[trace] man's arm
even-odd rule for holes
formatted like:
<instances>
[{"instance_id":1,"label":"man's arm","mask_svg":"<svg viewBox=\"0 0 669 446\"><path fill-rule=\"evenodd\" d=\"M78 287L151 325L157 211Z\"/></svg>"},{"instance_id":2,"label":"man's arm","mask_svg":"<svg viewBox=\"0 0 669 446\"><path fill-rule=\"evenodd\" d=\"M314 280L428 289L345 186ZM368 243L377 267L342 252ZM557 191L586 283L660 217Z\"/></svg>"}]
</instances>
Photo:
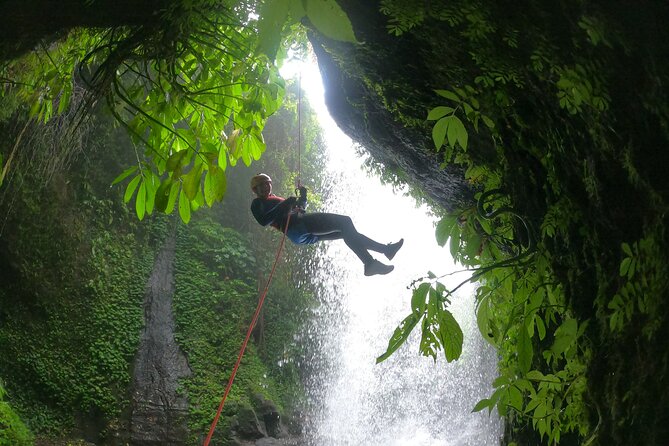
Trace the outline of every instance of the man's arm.
<instances>
[{"instance_id":1,"label":"man's arm","mask_svg":"<svg viewBox=\"0 0 669 446\"><path fill-rule=\"evenodd\" d=\"M303 209L304 210L306 210L307 204L307 188L303 186L299 186L299 197L297 200L297 205Z\"/></svg>"},{"instance_id":2,"label":"man's arm","mask_svg":"<svg viewBox=\"0 0 669 446\"><path fill-rule=\"evenodd\" d=\"M283 215L287 214L295 203L296 199L295 197L290 197L286 200L277 197L277 200L265 200L257 198L253 200L251 207L252 213L259 224L263 226L266 226L280 219Z\"/></svg>"}]
</instances>

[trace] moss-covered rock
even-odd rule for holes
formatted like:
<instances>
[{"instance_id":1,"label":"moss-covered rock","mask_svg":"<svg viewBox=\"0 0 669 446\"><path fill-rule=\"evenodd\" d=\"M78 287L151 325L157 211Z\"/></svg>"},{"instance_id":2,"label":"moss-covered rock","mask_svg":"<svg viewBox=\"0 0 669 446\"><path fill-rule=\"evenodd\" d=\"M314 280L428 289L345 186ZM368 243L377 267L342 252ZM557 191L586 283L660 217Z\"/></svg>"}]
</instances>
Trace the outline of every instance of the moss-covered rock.
<instances>
[{"instance_id":1,"label":"moss-covered rock","mask_svg":"<svg viewBox=\"0 0 669 446\"><path fill-rule=\"evenodd\" d=\"M5 446L27 446L32 444L34 440L32 434L24 423L8 402L4 400L4 389L0 382L0 445Z\"/></svg>"}]
</instances>

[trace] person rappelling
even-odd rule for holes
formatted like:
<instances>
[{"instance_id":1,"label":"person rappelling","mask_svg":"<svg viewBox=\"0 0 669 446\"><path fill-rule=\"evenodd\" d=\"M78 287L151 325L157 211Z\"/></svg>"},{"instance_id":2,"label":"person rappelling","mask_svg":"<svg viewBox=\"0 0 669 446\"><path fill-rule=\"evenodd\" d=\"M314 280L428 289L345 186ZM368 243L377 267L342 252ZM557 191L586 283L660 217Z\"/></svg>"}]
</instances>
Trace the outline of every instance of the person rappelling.
<instances>
[{"instance_id":1,"label":"person rappelling","mask_svg":"<svg viewBox=\"0 0 669 446\"><path fill-rule=\"evenodd\" d=\"M282 232L295 244L304 245L315 243L319 241L343 239L346 244L364 264L364 274L367 276L387 274L395 268L391 265L387 265L373 258L369 251L383 253L388 260L392 260L403 244L403 238L396 243L384 244L375 241L357 231L350 217L331 213L307 213L307 189L303 186L298 187L299 197L292 196L285 199L272 193L272 180L267 174L261 173L251 178L251 189L257 195L251 204L251 211L257 222L263 226L271 226Z\"/></svg>"}]
</instances>

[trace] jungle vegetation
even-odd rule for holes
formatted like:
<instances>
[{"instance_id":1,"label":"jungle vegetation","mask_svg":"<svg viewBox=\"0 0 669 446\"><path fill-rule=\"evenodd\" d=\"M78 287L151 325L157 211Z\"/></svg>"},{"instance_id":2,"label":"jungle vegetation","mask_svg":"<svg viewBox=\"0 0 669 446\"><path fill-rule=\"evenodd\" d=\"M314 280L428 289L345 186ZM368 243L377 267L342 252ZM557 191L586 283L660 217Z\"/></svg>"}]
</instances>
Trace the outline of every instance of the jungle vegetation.
<instances>
[{"instance_id":1,"label":"jungle vegetation","mask_svg":"<svg viewBox=\"0 0 669 446\"><path fill-rule=\"evenodd\" d=\"M471 272L478 283L476 316L482 334L498 349L501 358L494 392L472 410L498 410L508 421L508 444L662 444L668 437L666 417L668 352L666 227L667 187L661 167L668 139L666 41L650 16L667 11L658 5L629 12L617 3L609 10L592 1L542 7L528 1L524 12L538 24L504 14L502 6L483 1L450 3L383 0L379 10L388 17L388 32L398 37L435 28L452 30L453 42L432 42L468 62L455 68L448 84L437 88L423 119L412 121L399 104L386 104L404 124L424 128L445 164L460 164L477 197L470 206L444 215L436 230L436 242L448 246L453 257ZM193 231L206 231L192 211L233 197L235 170L227 167L259 161L267 146L261 132L286 99L285 84L276 70L290 47L304 46L302 21L326 36L356 44L351 25L335 1L219 2L210 1L140 2L134 8L108 8L110 1L64 2L63 9L76 4L71 20L37 27L9 21L17 39L3 42L3 119L32 123L7 128L13 143L2 147L2 182L13 171L22 136L37 121L62 125L60 147L81 139L94 109L103 101L109 114L129 132L134 159L128 168L119 168L107 183L124 184L123 201L130 202L139 221L159 211L169 214L176 209L184 223L194 219ZM415 281L409 316L400 324L380 361L397 350L415 327L422 331L421 353L435 358L441 350L448 361L459 358L463 335L447 307L452 293L433 272ZM186 231L183 249L199 248L211 255L229 254L241 265L249 260L248 250L220 233L211 239L212 248L199 246ZM70 408L93 397L105 408L114 392L107 389L96 394L85 391L65 398ZM146 271L145 258L123 251L112 254L135 271ZM115 364L122 365L134 345L130 339L115 346ZM49 276L36 267L19 267L49 290ZM29 174L57 181L52 161ZM20 199L25 208L47 220L34 196ZM92 221L113 222L118 211L96 212L90 214ZM155 226L142 225L147 245L160 230L159 216ZM559 16L571 29L539 27ZM62 225L56 238L77 237L72 225ZM202 339L196 323L182 341ZM136 325L138 317L130 305L123 316ZM71 204L70 196L62 196L54 213ZM31 232L50 240L55 236L41 227ZM26 406L16 399L15 406L30 419ZM42 381L47 388L55 378L45 373ZM36 257L58 259L59 251ZM45 367L39 360L30 367L38 371ZM92 379L101 372L84 368ZM22 10L16 1L7 7Z\"/></svg>"},{"instance_id":2,"label":"jungle vegetation","mask_svg":"<svg viewBox=\"0 0 669 446\"><path fill-rule=\"evenodd\" d=\"M175 338L187 357L192 374L181 383L191 405L188 416L189 444L199 444L212 420L258 297L258 288L265 281L278 236L250 221L248 179L256 171L242 166L228 173L231 181L225 202L211 209L200 209L186 226L177 215L152 214L139 221L135 207L124 203L125 185L111 183L135 157L132 142L123 128L115 128L113 117L98 106L77 133L76 145L59 151L53 142L72 141L69 127L56 119L46 123L29 121L21 112L2 123L3 133L10 134L25 129L21 150L15 154L0 197L1 221L0 374L8 384L2 395L2 425L0 445L57 444L68 441L112 442L127 437L133 375L132 366L144 320L144 300L150 271L167 237L176 237L173 308L176 326ZM294 337L316 301L303 272L313 258L309 250L298 255L288 246L274 278L266 306L216 432L216 444L228 444L232 426L243 412L271 403L284 418L284 427L293 430L292 414L303 405L301 365L303 354ZM277 190L291 191L294 186L297 127L297 84L288 83L283 107L270 118L265 129L272 156L266 156L253 167L272 171ZM317 188L322 167L320 133L307 101L302 99L302 179ZM14 146L6 140L3 154Z\"/></svg>"},{"instance_id":3,"label":"jungle vegetation","mask_svg":"<svg viewBox=\"0 0 669 446\"><path fill-rule=\"evenodd\" d=\"M387 0L380 2L389 33L411 39L432 56L444 55L445 64L436 64L427 79L441 78L421 124L411 113L415 93L404 91L394 111L397 120L410 126L427 128L444 164L459 165L476 193L472 204L445 215L436 228L436 238L478 281L476 317L482 335L500 352L501 359L493 393L474 407L475 411L497 409L508 421L506 434L509 444L664 444L669 438L666 422L667 332L667 181L657 166L667 161L668 128L666 38L661 17L667 18L667 6L572 2L542 6L529 1L505 11L508 6L490 2L451 2L444 4ZM415 327L422 332L421 353L435 358L441 349L449 362L461 355L461 331L447 308L457 287L448 289L436 273L415 281L410 313L399 326L380 361L400 346ZM440 46L429 52L435 35L441 36ZM378 88L391 90L398 87L378 82Z\"/></svg>"}]
</instances>

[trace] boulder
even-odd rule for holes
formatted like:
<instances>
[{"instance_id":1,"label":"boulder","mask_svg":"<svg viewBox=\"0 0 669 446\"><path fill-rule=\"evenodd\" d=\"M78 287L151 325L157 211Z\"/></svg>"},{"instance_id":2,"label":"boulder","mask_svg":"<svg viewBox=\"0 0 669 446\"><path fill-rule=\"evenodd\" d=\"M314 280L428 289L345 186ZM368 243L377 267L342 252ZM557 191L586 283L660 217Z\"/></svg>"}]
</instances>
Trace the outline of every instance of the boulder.
<instances>
[{"instance_id":1,"label":"boulder","mask_svg":"<svg viewBox=\"0 0 669 446\"><path fill-rule=\"evenodd\" d=\"M254 440L267 436L264 428L261 424L255 412L252 408L243 405L236 414L232 423L232 429L236 437L242 440Z\"/></svg>"}]
</instances>

